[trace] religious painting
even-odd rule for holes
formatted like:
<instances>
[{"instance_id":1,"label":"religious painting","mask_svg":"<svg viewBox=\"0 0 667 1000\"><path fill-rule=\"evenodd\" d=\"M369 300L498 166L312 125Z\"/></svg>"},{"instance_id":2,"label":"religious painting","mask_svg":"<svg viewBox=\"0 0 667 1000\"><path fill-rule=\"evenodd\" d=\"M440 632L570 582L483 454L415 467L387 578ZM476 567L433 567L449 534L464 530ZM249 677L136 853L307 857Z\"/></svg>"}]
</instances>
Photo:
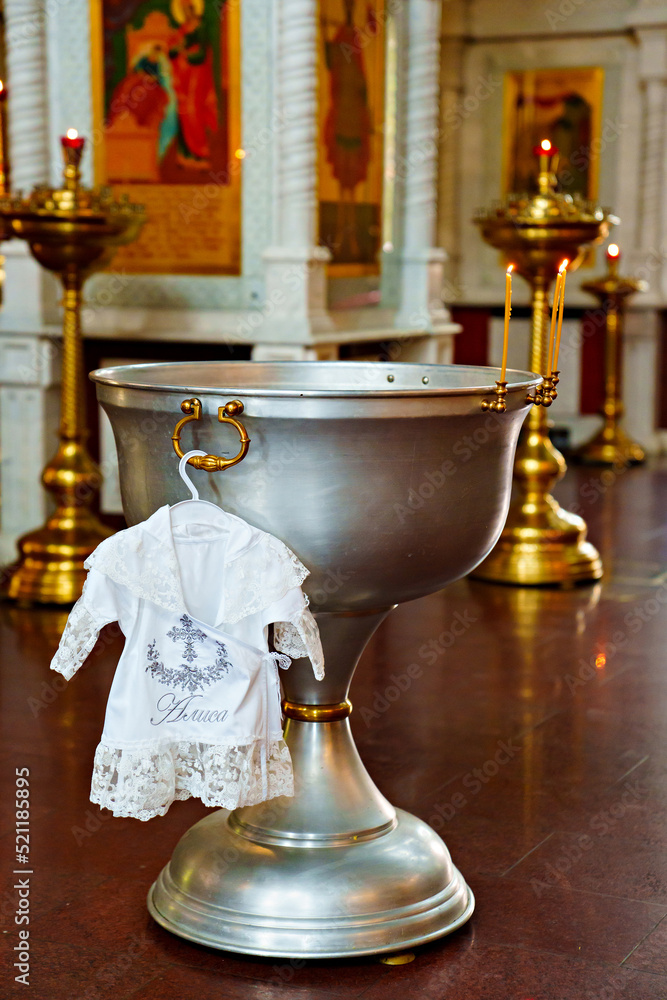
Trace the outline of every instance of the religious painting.
<instances>
[{"instance_id":1,"label":"religious painting","mask_svg":"<svg viewBox=\"0 0 667 1000\"><path fill-rule=\"evenodd\" d=\"M597 197L599 157L602 146L613 140L614 135L601 136L601 120L604 71L599 68L555 68L507 73L505 79L504 166L503 193L535 190L538 165L533 150L544 139L549 139L559 152L555 167L560 189L570 194L592 199Z\"/></svg>"},{"instance_id":2,"label":"religious painting","mask_svg":"<svg viewBox=\"0 0 667 1000\"><path fill-rule=\"evenodd\" d=\"M320 0L319 99L319 242L332 252L331 272L335 274L361 274L378 273L382 223L385 15L384 0Z\"/></svg>"},{"instance_id":3,"label":"religious painting","mask_svg":"<svg viewBox=\"0 0 667 1000\"><path fill-rule=\"evenodd\" d=\"M148 220L138 241L117 251L114 267L132 273L223 274L240 272L240 198L242 150L240 144L239 4L233 0L93 0L98 58L94 58L96 119L96 172L98 180L146 205Z\"/></svg>"}]
</instances>

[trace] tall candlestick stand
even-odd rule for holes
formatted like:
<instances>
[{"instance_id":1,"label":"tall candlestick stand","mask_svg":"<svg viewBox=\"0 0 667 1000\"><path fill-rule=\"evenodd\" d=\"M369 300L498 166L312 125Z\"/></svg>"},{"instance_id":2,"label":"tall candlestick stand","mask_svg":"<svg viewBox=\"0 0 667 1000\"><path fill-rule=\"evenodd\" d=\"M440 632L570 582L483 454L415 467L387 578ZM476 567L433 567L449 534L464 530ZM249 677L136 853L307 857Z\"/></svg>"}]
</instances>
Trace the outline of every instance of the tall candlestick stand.
<instances>
[{"instance_id":1,"label":"tall candlestick stand","mask_svg":"<svg viewBox=\"0 0 667 1000\"><path fill-rule=\"evenodd\" d=\"M647 283L638 279L620 277L618 273L619 256L607 255L608 273L602 278L583 283L581 288L598 298L606 314L605 329L605 398L601 414L604 420L603 427L594 437L575 452L575 459L581 463L598 465L639 464L645 460L644 450L629 437L620 424L624 409L621 399L622 373L623 333L625 302L630 295L647 290Z\"/></svg>"},{"instance_id":2,"label":"tall candlestick stand","mask_svg":"<svg viewBox=\"0 0 667 1000\"><path fill-rule=\"evenodd\" d=\"M59 275L64 287L63 362L61 389L61 414L58 450L42 473L42 484L55 496L56 508L43 527L24 536L18 541L19 557L4 588L9 598L30 602L71 604L80 596L85 576L83 562L104 537L112 534L89 508L101 485L101 472L86 450L83 356L80 318L82 285L90 274L109 265L117 246L135 240L145 220L144 208L125 199L116 202L108 188L85 189L80 183L80 164L84 142L74 134L62 139L65 164L62 189L39 185L25 198L20 194L0 198L0 221L11 229L12 234L27 241L33 256L44 267Z\"/></svg>"},{"instance_id":3,"label":"tall candlestick stand","mask_svg":"<svg viewBox=\"0 0 667 1000\"><path fill-rule=\"evenodd\" d=\"M549 440L547 415L543 406L534 406L526 419L514 465L516 496L500 539L490 554L472 574L475 578L519 585L564 585L601 578L602 566L598 552L586 538L586 524L582 518L563 510L549 492L565 472L566 462ZM562 260L569 259L568 270L576 270L589 246L604 239L617 219L596 205L556 191L557 178L550 170L549 158L542 151L537 193L509 197L500 206L478 212L475 219L485 241L501 251L507 262L514 263L516 272L530 284L532 299L531 335L529 365L532 371L548 375L548 293Z\"/></svg>"}]
</instances>

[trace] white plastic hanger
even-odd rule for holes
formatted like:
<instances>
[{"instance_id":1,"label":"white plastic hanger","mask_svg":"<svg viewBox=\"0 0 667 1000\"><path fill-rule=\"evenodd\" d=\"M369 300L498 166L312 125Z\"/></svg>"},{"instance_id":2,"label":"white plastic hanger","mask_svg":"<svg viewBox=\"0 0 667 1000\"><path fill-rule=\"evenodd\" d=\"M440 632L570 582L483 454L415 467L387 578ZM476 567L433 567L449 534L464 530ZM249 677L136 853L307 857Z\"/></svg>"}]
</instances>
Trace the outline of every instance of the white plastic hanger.
<instances>
[{"instance_id":1,"label":"white plastic hanger","mask_svg":"<svg viewBox=\"0 0 667 1000\"><path fill-rule=\"evenodd\" d=\"M179 474L191 493L191 498L178 502L169 508L172 527L179 527L196 522L215 526L218 532L231 535L233 542L233 552L227 552L230 558L244 549L253 539L257 530L241 518L225 510L216 504L199 498L199 493L186 471L187 460L193 456L206 456L206 452L199 450L191 450L183 455L179 462ZM212 512L202 510L202 508L211 508Z\"/></svg>"},{"instance_id":2,"label":"white plastic hanger","mask_svg":"<svg viewBox=\"0 0 667 1000\"><path fill-rule=\"evenodd\" d=\"M195 503L212 507L219 514L223 515L226 513L217 505L209 501L200 499L198 490L190 478L186 470L187 463L190 457L197 456L204 456L208 453L200 450L191 450L184 454L180 460L178 469L180 477L187 486L191 495L190 499L182 500L169 508L172 512L178 508L182 508L185 505Z\"/></svg>"}]
</instances>

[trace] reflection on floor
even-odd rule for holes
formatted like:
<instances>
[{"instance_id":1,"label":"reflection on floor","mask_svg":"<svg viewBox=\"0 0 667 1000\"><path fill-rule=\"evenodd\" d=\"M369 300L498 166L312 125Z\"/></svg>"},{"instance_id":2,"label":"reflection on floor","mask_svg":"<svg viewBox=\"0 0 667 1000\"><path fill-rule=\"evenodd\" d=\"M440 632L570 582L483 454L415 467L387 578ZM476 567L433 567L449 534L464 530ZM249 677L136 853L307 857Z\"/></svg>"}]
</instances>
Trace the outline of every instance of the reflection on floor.
<instances>
[{"instance_id":1,"label":"reflection on floor","mask_svg":"<svg viewBox=\"0 0 667 1000\"><path fill-rule=\"evenodd\" d=\"M166 817L146 823L112 818L87 801L91 768L118 649L118 639L105 635L79 676L66 689L47 668L65 618L58 610L0 607L4 701L1 779L5 811L0 827L3 929L11 949L17 943L13 798L15 768L29 767L31 788L30 996L46 1000L135 1000L333 998L452 1000L580 1000L584 997L645 1000L667 995L667 472L664 464L603 477L598 470L570 471L557 493L564 506L579 504L606 565L603 583L567 591L511 588L464 581L432 597L401 607L385 622L366 651L352 690L355 734L368 769L390 801L423 817L441 833L477 897L477 909L469 924L452 936L418 950L413 964L391 967L370 960L303 963L243 958L185 943L157 927L147 914L144 895L182 833L208 811L198 802L176 803ZM424 668L397 700L387 686L414 661ZM8 958L2 992L7 997L26 995Z\"/></svg>"}]
</instances>

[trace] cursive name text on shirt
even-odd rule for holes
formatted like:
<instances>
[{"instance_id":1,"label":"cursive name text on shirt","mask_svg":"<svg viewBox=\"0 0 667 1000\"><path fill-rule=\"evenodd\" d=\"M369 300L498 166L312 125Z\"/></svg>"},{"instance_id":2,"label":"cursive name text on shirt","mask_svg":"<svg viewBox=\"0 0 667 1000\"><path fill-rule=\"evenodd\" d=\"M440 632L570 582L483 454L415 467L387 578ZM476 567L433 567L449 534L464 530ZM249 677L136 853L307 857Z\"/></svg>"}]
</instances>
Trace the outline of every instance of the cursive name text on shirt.
<instances>
[{"instance_id":1,"label":"cursive name text on shirt","mask_svg":"<svg viewBox=\"0 0 667 1000\"><path fill-rule=\"evenodd\" d=\"M228 709L214 710L191 707L192 702L204 695L194 694L179 699L175 693L167 692L156 702L156 711L162 714L162 718L151 717L151 724L155 726L165 723L182 722L190 721L200 723L217 723L224 722L228 714Z\"/></svg>"}]
</instances>

